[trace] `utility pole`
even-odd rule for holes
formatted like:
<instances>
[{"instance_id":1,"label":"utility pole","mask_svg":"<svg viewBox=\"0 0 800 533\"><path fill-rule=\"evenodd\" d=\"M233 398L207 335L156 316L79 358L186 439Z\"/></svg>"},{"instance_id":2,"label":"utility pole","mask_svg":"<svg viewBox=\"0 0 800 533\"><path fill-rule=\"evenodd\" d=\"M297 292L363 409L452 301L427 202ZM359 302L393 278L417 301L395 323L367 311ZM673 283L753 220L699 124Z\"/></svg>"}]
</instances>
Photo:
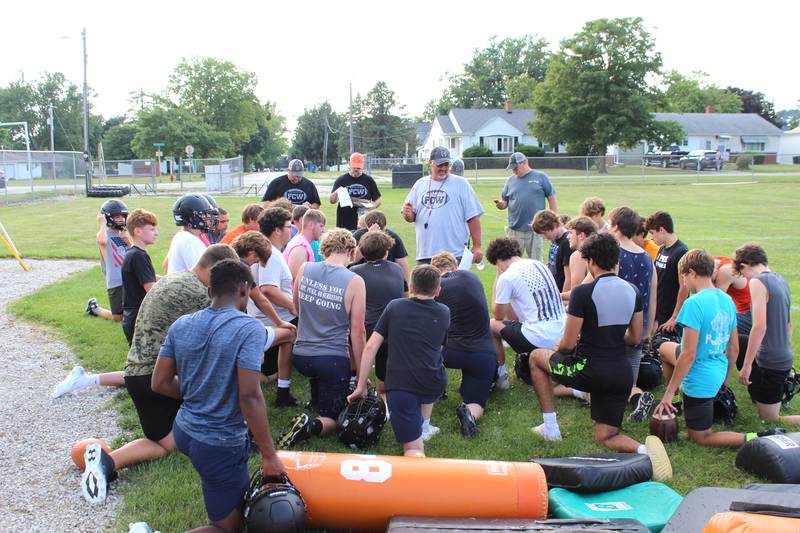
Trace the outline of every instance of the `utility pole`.
<instances>
[{"instance_id":1,"label":"utility pole","mask_svg":"<svg viewBox=\"0 0 800 533\"><path fill-rule=\"evenodd\" d=\"M324 130L324 137L322 159L322 169L323 171L327 170L327 152L328 140L329 128L330 128L328 124L327 113L324 116L324 121L325 125Z\"/></svg>"},{"instance_id":2,"label":"utility pole","mask_svg":"<svg viewBox=\"0 0 800 533\"><path fill-rule=\"evenodd\" d=\"M88 61L86 41L86 30L84 26L82 33L83 57L83 73L84 77L83 86L83 109L84 141L84 152L89 154L89 119L88 96L88 92L87 71Z\"/></svg>"},{"instance_id":3,"label":"utility pole","mask_svg":"<svg viewBox=\"0 0 800 533\"><path fill-rule=\"evenodd\" d=\"M351 155L355 151L354 148L353 117L352 119L352 82L349 85L349 98L350 102L349 109L349 146Z\"/></svg>"},{"instance_id":4,"label":"utility pole","mask_svg":"<svg viewBox=\"0 0 800 533\"><path fill-rule=\"evenodd\" d=\"M54 150L54 107L52 101L49 106L49 112L48 123L50 127L50 147L52 153Z\"/></svg>"}]
</instances>

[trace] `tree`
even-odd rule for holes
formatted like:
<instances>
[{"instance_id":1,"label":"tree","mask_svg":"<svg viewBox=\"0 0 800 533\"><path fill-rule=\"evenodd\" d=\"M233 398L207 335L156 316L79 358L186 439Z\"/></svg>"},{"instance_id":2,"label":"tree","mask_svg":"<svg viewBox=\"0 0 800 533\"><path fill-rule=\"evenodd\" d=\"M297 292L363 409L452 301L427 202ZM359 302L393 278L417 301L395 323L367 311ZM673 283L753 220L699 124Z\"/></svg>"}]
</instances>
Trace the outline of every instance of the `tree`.
<instances>
[{"instance_id":1,"label":"tree","mask_svg":"<svg viewBox=\"0 0 800 533\"><path fill-rule=\"evenodd\" d=\"M743 113L753 113L757 114L777 127L781 128L785 125L780 118L776 115L773 102L768 100L763 93L729 86L726 91L739 96L741 100Z\"/></svg>"},{"instance_id":2,"label":"tree","mask_svg":"<svg viewBox=\"0 0 800 533\"><path fill-rule=\"evenodd\" d=\"M738 95L720 88L709 81L707 73L695 72L693 77L686 76L673 69L663 77L664 91L656 101L656 111L687 113L703 113L708 105L713 105L715 111L725 113L737 113L742 111L742 100Z\"/></svg>"},{"instance_id":3,"label":"tree","mask_svg":"<svg viewBox=\"0 0 800 533\"><path fill-rule=\"evenodd\" d=\"M416 131L403 113L404 107L400 105L395 94L384 81L379 81L367 94L363 99L358 101L359 109L353 113L359 117L358 126L360 146L362 151L378 157L395 157L402 156L416 148Z\"/></svg>"},{"instance_id":4,"label":"tree","mask_svg":"<svg viewBox=\"0 0 800 533\"><path fill-rule=\"evenodd\" d=\"M655 49L654 40L644 28L642 18L601 19L587 22L579 33L561 43L560 51L551 59L545 80L536 87L533 105L538 118L530 124L535 137L552 145L566 141L572 153L572 146L587 148L604 157L608 145L632 146L644 140L652 130L654 119L650 111L652 95L646 81L661 68L661 56ZM600 172L605 172L605 158L601 157L598 167Z\"/></svg>"},{"instance_id":5,"label":"tree","mask_svg":"<svg viewBox=\"0 0 800 533\"><path fill-rule=\"evenodd\" d=\"M794 129L800 126L800 101L798 101L798 107L794 109L786 110L782 110L777 113L777 117L784 123L784 129L789 130Z\"/></svg>"},{"instance_id":6,"label":"tree","mask_svg":"<svg viewBox=\"0 0 800 533\"><path fill-rule=\"evenodd\" d=\"M304 110L303 114L299 117L295 131L291 152L294 156L305 160L312 161L322 165L323 161L323 150L325 131L329 126L328 133L327 156L324 162L326 164L336 163L340 159L339 146L338 140L345 130L345 123L342 117L333 111L329 102L326 101L313 108Z\"/></svg>"},{"instance_id":7,"label":"tree","mask_svg":"<svg viewBox=\"0 0 800 533\"><path fill-rule=\"evenodd\" d=\"M685 132L681 124L675 121L669 120L664 121L653 121L645 138L648 142L664 149L672 145L679 145L686 136Z\"/></svg>"},{"instance_id":8,"label":"tree","mask_svg":"<svg viewBox=\"0 0 800 533\"><path fill-rule=\"evenodd\" d=\"M137 128L135 124L122 122L112 126L107 129L102 139L104 154L106 160L125 160L136 158L132 145L133 140L137 132Z\"/></svg>"},{"instance_id":9,"label":"tree","mask_svg":"<svg viewBox=\"0 0 800 533\"><path fill-rule=\"evenodd\" d=\"M136 125L136 132L131 145L137 157L150 159L154 156L154 143L164 143L163 154L180 158L186 145L191 144L195 149L195 157L201 158L216 157L223 157L235 149L228 132L217 130L197 117L194 113L180 107L171 107L167 104L160 102L139 113Z\"/></svg>"}]
</instances>

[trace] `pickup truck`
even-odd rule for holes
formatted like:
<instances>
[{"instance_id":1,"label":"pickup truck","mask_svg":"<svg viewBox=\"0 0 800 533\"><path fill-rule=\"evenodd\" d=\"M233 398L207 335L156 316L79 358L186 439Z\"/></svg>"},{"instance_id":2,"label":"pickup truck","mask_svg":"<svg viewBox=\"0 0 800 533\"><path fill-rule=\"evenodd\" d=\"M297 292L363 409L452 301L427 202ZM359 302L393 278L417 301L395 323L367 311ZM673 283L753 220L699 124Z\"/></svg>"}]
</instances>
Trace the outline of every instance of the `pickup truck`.
<instances>
[{"instance_id":1,"label":"pickup truck","mask_svg":"<svg viewBox=\"0 0 800 533\"><path fill-rule=\"evenodd\" d=\"M686 156L690 153L688 151L674 150L670 150L666 151L656 151L648 152L644 157L644 166L659 166L663 168L666 168L670 166L678 166L682 157Z\"/></svg>"}]
</instances>

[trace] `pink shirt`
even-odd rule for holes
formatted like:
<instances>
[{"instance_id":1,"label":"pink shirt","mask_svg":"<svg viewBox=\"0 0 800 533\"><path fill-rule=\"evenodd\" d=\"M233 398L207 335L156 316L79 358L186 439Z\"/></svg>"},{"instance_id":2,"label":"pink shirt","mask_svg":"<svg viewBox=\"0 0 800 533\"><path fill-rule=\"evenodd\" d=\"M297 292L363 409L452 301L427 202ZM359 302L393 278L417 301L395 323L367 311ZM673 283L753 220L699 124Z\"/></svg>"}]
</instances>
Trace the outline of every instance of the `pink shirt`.
<instances>
[{"instance_id":1,"label":"pink shirt","mask_svg":"<svg viewBox=\"0 0 800 533\"><path fill-rule=\"evenodd\" d=\"M314 254L310 242L304 237L302 233L299 233L289 241L283 252L284 257L288 263L289 256L293 249L299 246L303 247L306 251L307 256L306 259L307 262L314 262Z\"/></svg>"}]
</instances>

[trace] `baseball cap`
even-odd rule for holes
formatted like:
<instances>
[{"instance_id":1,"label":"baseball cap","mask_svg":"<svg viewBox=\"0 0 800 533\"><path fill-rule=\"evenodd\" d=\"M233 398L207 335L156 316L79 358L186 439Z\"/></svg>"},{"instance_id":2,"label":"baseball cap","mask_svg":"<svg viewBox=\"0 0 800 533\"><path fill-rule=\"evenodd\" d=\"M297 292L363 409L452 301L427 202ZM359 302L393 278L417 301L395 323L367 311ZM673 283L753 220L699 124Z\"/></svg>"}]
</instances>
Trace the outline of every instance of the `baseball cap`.
<instances>
[{"instance_id":1,"label":"baseball cap","mask_svg":"<svg viewBox=\"0 0 800 533\"><path fill-rule=\"evenodd\" d=\"M298 159L294 159L290 161L288 168L288 173L294 176L304 176L304 165L302 161Z\"/></svg>"},{"instance_id":2,"label":"baseball cap","mask_svg":"<svg viewBox=\"0 0 800 533\"><path fill-rule=\"evenodd\" d=\"M527 156L520 152L515 152L510 156L508 166L505 168L508 170L514 170L517 166L517 165L527 161Z\"/></svg>"},{"instance_id":3,"label":"baseball cap","mask_svg":"<svg viewBox=\"0 0 800 533\"><path fill-rule=\"evenodd\" d=\"M430 159L433 164L439 165L451 162L449 150L444 147L438 146L433 148L430 155Z\"/></svg>"},{"instance_id":4,"label":"baseball cap","mask_svg":"<svg viewBox=\"0 0 800 533\"><path fill-rule=\"evenodd\" d=\"M354 152L350 157L349 163L351 167L353 166L357 166L363 169L365 163L365 159L362 153Z\"/></svg>"}]
</instances>

